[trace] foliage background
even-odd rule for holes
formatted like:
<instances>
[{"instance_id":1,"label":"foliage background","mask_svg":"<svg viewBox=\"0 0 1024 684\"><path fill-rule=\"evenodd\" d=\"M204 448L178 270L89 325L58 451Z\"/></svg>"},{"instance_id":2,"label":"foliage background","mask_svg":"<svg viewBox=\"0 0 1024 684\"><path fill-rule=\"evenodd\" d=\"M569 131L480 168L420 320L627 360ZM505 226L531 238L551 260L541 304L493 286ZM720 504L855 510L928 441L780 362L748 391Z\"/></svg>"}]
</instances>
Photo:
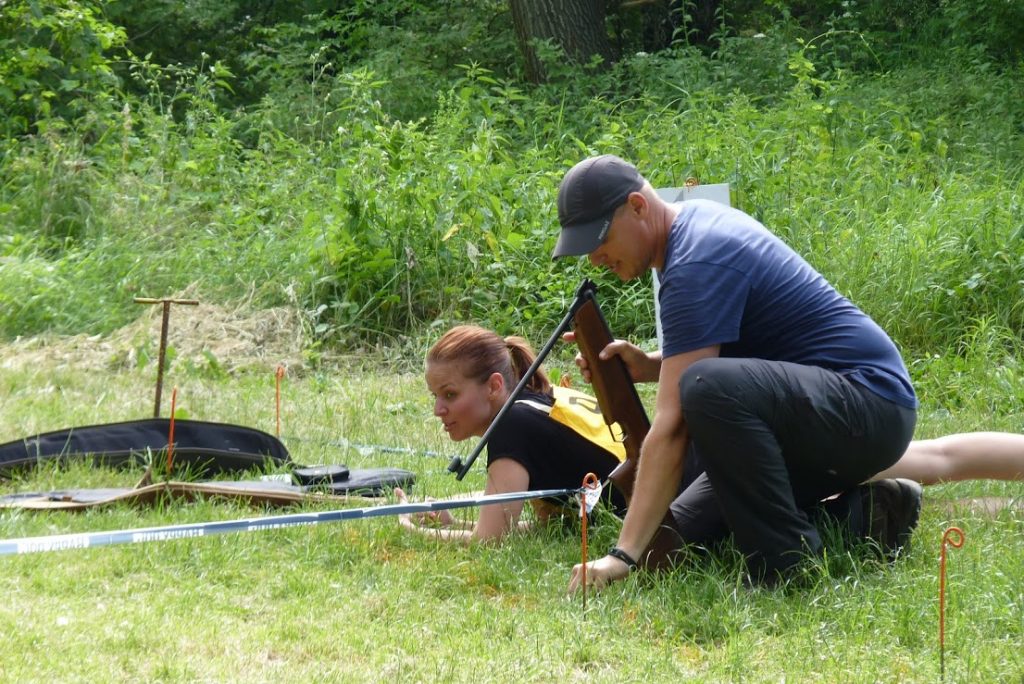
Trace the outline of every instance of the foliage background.
<instances>
[{"instance_id":1,"label":"foliage background","mask_svg":"<svg viewBox=\"0 0 1024 684\"><path fill-rule=\"evenodd\" d=\"M562 172L586 154L613 152L634 160L656 186L678 185L687 178L731 183L735 203L780 234L897 338L920 385L955 404L957 364L979 354L1014 383L1024 315L1024 222L1022 216L1024 98L1020 97L1024 11L1017 2L935 0L814 2L656 2L641 10L628 3L609 5L608 30L620 58L613 64L573 65L546 44L547 82L525 82L506 3L497 0L189 3L82 0L5 0L0 7L0 337L113 331L140 315L132 296L159 296L189 288L208 301L292 306L305 313L312 361L325 352L373 347L420 351L424 341L451 323L470 320L541 342L555 325L587 265L548 259L556 231L554 194ZM643 342L654 336L647 283L618 285L599 273L613 330Z\"/></svg>"}]
</instances>

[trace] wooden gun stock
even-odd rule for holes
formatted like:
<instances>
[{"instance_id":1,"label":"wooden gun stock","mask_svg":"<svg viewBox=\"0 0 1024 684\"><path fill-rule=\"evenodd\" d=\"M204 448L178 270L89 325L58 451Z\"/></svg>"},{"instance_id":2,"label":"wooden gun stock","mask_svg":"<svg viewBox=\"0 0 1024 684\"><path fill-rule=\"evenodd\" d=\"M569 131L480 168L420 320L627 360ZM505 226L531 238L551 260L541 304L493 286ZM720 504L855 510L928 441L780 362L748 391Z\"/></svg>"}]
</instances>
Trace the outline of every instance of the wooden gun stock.
<instances>
[{"instance_id":1,"label":"wooden gun stock","mask_svg":"<svg viewBox=\"0 0 1024 684\"><path fill-rule=\"evenodd\" d=\"M590 297L577 311L573 322L576 341L591 372L591 384L606 423L610 426L616 422L622 431L622 441L628 458L608 476L617 489L621 490L627 501L631 500L636 468L643 442L650 428L650 422L624 362L617 355L605 361L599 358L599 352L613 340L610 330L594 298Z\"/></svg>"},{"instance_id":2,"label":"wooden gun stock","mask_svg":"<svg viewBox=\"0 0 1024 684\"><path fill-rule=\"evenodd\" d=\"M606 424L618 423L623 433L622 438L627 458L609 475L609 479L624 495L628 504L632 498L635 479L643 442L650 428L650 422L625 363L618 356L605 360L599 359L599 352L614 340L609 327L597 303L595 286L588 281L580 289L586 299L574 314L573 325L576 342L590 370L592 387ZM669 564L673 553L681 547L681 540L676 532L670 515L667 513L640 562L648 568L659 568Z\"/></svg>"}]
</instances>

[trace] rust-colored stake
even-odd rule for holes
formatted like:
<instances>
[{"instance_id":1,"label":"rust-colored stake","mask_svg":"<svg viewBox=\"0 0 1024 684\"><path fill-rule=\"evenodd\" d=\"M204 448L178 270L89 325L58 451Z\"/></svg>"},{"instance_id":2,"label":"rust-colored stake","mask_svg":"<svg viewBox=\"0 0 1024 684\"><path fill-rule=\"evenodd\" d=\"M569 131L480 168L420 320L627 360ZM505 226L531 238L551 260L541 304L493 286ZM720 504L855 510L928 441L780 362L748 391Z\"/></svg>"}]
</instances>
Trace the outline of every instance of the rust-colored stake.
<instances>
[{"instance_id":1,"label":"rust-colored stake","mask_svg":"<svg viewBox=\"0 0 1024 684\"><path fill-rule=\"evenodd\" d=\"M163 304L162 314L161 335L158 359L158 370L156 386L154 412L153 417L158 418L160 414L161 399L168 330L170 308L171 304L192 305L199 305L198 300L189 300L166 298L145 298L135 297L134 302L142 304Z\"/></svg>"},{"instance_id":2,"label":"rust-colored stake","mask_svg":"<svg viewBox=\"0 0 1024 684\"><path fill-rule=\"evenodd\" d=\"M175 387L172 391L170 419L169 422L169 432L167 454L167 477L169 477L172 470L173 464L174 438L175 424L175 413L177 388Z\"/></svg>"},{"instance_id":3,"label":"rust-colored stake","mask_svg":"<svg viewBox=\"0 0 1024 684\"><path fill-rule=\"evenodd\" d=\"M275 373L276 383L276 435L279 439L281 434L280 399L281 380L285 375L285 367L282 365L278 365Z\"/></svg>"},{"instance_id":4,"label":"rust-colored stake","mask_svg":"<svg viewBox=\"0 0 1024 684\"><path fill-rule=\"evenodd\" d=\"M939 587L939 636L940 658L940 675L941 681L945 681L945 602L946 579L946 549L948 544L958 549L964 545L965 535L959 527L952 526L946 529L942 537L940 556Z\"/></svg>"},{"instance_id":5,"label":"rust-colored stake","mask_svg":"<svg viewBox=\"0 0 1024 684\"><path fill-rule=\"evenodd\" d=\"M581 576L582 598L582 608L585 613L587 604L587 574L588 552L588 515L585 492L581 491L579 495L580 499L581 523ZM594 489L599 485L599 481L594 473L587 473L582 482L583 489Z\"/></svg>"}]
</instances>

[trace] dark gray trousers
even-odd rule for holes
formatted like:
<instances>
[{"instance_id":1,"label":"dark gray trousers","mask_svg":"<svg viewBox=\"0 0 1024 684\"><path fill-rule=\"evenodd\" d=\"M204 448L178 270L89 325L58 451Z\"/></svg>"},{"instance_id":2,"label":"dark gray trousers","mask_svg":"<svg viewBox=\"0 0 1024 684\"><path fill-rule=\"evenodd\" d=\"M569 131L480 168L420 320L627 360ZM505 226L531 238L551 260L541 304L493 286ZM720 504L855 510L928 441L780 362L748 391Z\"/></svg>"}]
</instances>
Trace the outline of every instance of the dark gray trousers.
<instances>
[{"instance_id":1,"label":"dark gray trousers","mask_svg":"<svg viewBox=\"0 0 1024 684\"><path fill-rule=\"evenodd\" d=\"M756 359L710 358L693 363L680 380L680 396L691 439L682 492L669 508L684 542L691 544L709 544L732 532L737 547L745 555L752 575L784 571L806 555L820 553L823 543L817 526L825 513L847 527L855 537L865 534L859 484L897 461L911 440L917 412L886 400L840 374L817 367ZM838 493L838 497L823 505L822 500Z\"/></svg>"}]
</instances>

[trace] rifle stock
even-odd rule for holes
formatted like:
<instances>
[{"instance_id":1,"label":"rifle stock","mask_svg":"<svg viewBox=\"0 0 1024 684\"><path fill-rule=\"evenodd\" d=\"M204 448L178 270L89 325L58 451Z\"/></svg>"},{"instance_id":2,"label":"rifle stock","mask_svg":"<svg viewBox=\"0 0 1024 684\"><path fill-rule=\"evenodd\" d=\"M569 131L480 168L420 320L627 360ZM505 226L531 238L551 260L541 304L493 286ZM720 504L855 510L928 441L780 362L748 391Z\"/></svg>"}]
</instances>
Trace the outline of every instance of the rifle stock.
<instances>
[{"instance_id":1,"label":"rifle stock","mask_svg":"<svg viewBox=\"0 0 1024 684\"><path fill-rule=\"evenodd\" d=\"M627 499L631 498L635 473L635 462L639 460L641 447L650 427L650 423L624 362L617 356L604 360L599 358L599 353L605 346L613 341L609 328L594 298L590 298L578 310L573 320L577 344L591 372L591 385L607 425L618 424L622 431L622 441L628 459L608 477Z\"/></svg>"},{"instance_id":2,"label":"rifle stock","mask_svg":"<svg viewBox=\"0 0 1024 684\"><path fill-rule=\"evenodd\" d=\"M632 499L635 477L641 454L641 447L650 428L650 422L625 363L618 355L606 360L599 359L599 352L615 339L596 301L596 287L588 279L580 289L585 298L573 317L573 327L577 344L591 374L591 384L606 424L618 423L622 431L622 439L627 458L609 475L609 479L630 504ZM681 543L670 516L668 512L640 562L650 569L669 565L672 553L680 548Z\"/></svg>"}]
</instances>

